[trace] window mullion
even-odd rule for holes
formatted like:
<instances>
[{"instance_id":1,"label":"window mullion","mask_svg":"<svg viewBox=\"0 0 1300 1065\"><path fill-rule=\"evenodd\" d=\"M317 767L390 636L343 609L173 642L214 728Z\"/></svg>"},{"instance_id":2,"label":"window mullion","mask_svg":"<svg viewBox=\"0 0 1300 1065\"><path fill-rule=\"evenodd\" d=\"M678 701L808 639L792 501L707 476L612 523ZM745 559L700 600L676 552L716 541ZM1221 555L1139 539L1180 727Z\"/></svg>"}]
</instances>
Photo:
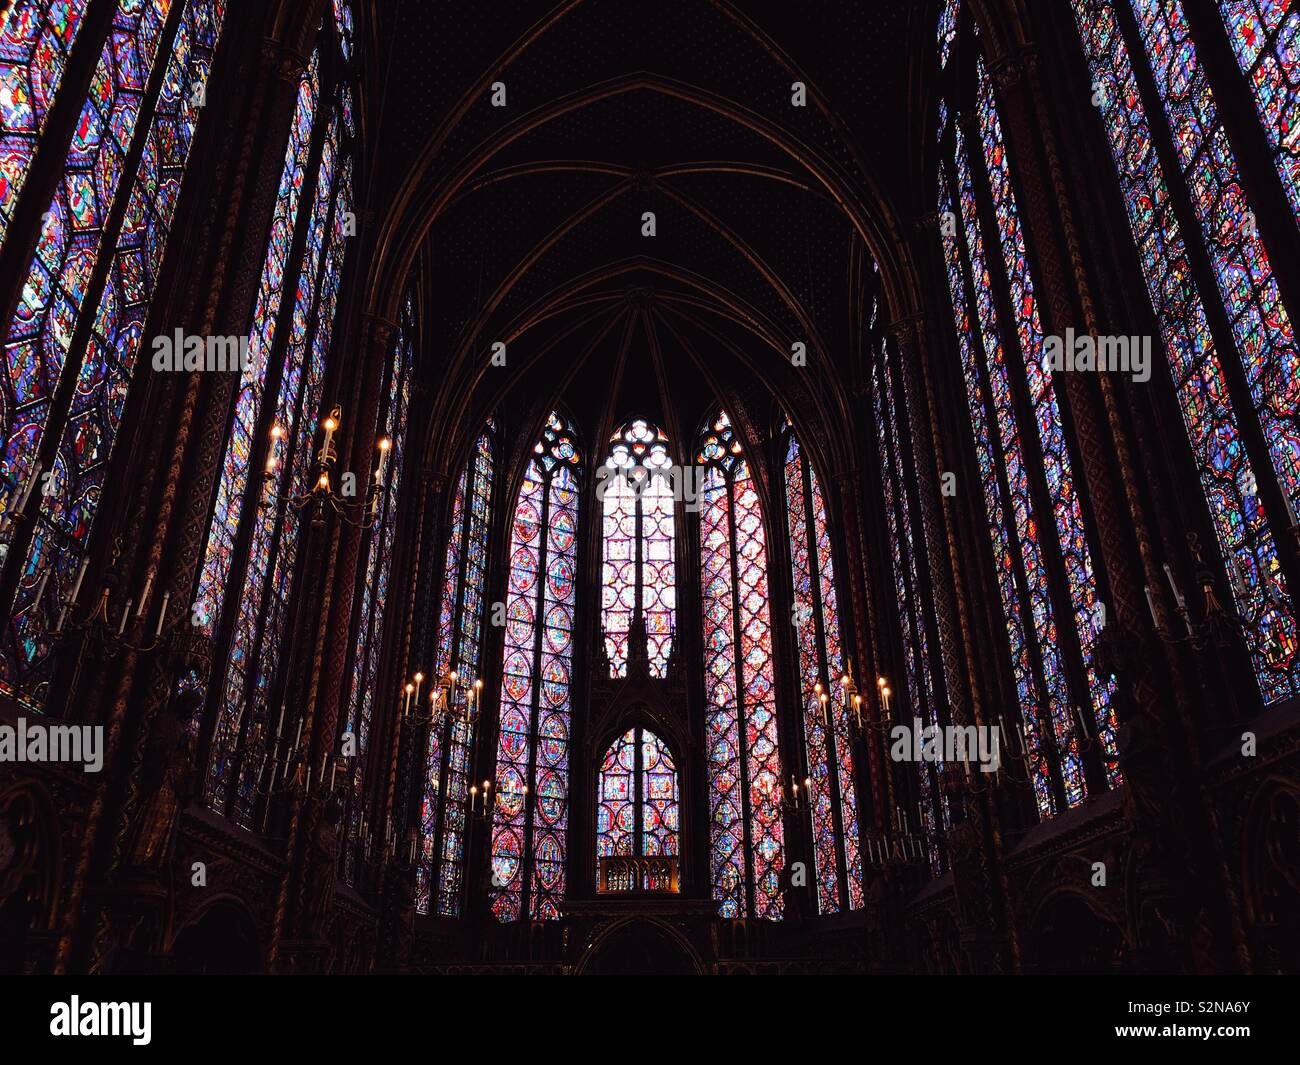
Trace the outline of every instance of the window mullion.
<instances>
[{"instance_id":1,"label":"window mullion","mask_svg":"<svg viewBox=\"0 0 1300 1065\"><path fill-rule=\"evenodd\" d=\"M1300 315L1300 258L1294 254L1300 241L1300 202L1293 206L1282 183L1275 156L1262 130L1262 120L1230 42L1218 0L1182 0L1183 10L1227 136L1242 173L1242 189L1254 206L1257 227L1269 254L1270 264L1293 323ZM1257 71L1264 58L1278 45L1278 37L1285 28L1285 22L1271 35L1251 69ZM1286 116L1281 112L1277 119L1279 126Z\"/></svg>"},{"instance_id":2,"label":"window mullion","mask_svg":"<svg viewBox=\"0 0 1300 1065\"><path fill-rule=\"evenodd\" d=\"M111 33L118 0L89 0L81 14L82 24L73 42L51 107L42 126L36 133L37 142L27 167L8 223L0 239L0 277L8 279L0 292L0 320L9 324L22 292L30 262L44 224L43 216L65 174L67 154L90 90L100 57Z\"/></svg>"},{"instance_id":3,"label":"window mullion","mask_svg":"<svg viewBox=\"0 0 1300 1065\"><path fill-rule=\"evenodd\" d=\"M1072 707L1066 708L1070 735L1076 738L1089 795L1103 794L1108 788L1098 743L1083 745L1079 723L1070 709L1088 707L1087 716L1095 718L1094 703L1061 541L1062 532L1047 483L1041 435L1023 364L1029 355L1022 349L1016 310L1010 290L1006 260L997 226L997 208L994 204L983 152L982 131L972 123L966 128L967 159L977 208L976 222L982 235L1011 400L1009 416L1017 427L1022 462L1026 472L1046 569L1046 582L1056 619L1056 628L1067 666L1067 678ZM1071 479L1078 484L1071 465ZM1068 447L1062 427L1062 443ZM1054 380L1047 387L1056 389ZM1057 395L1058 410L1062 397Z\"/></svg>"},{"instance_id":4,"label":"window mullion","mask_svg":"<svg viewBox=\"0 0 1300 1065\"><path fill-rule=\"evenodd\" d=\"M1290 593L1292 618L1300 617L1300 553L1286 550L1284 531L1289 524L1281 490L1277 482L1272 454L1259 419L1233 332L1198 215L1186 187L1183 171L1141 34L1128 4L1116 1L1112 8L1141 98L1141 102L1170 203L1181 230L1188 260L1219 358L1225 384L1252 470L1257 471L1255 487L1268 520L1269 533L1276 546L1276 555Z\"/></svg>"},{"instance_id":5,"label":"window mullion","mask_svg":"<svg viewBox=\"0 0 1300 1065\"><path fill-rule=\"evenodd\" d=\"M532 656L532 677L529 713L527 791L524 797L524 831L521 856L520 919L529 919L531 914L531 896L534 865L533 843L534 833L534 812L538 800L536 792L537 750L540 741L539 730L542 654L545 631L545 586L551 546L549 531L552 486L559 469L553 467L541 482L541 512L539 531L537 584L534 607L534 644Z\"/></svg>"},{"instance_id":6,"label":"window mullion","mask_svg":"<svg viewBox=\"0 0 1300 1065\"><path fill-rule=\"evenodd\" d=\"M322 155L329 123L327 110L318 109L314 119L311 144L304 170L307 176L299 196L293 238L286 260L271 349L267 354L266 371L250 441L248 467L251 472L265 467L270 429L276 414L293 311L293 304L312 214ZM248 556L262 492L260 477L248 476L243 489L238 527L232 547L233 561L225 579L215 634L213 663L228 663L238 613L239 597L230 590L242 589L247 576ZM209 742L224 712L222 696L226 680L226 669L218 664L209 678L205 714ZM241 377L235 378L228 410L224 453L228 446L239 397ZM233 774L228 774L221 789L233 796ZM221 810L227 809L227 801L221 801Z\"/></svg>"},{"instance_id":7,"label":"window mullion","mask_svg":"<svg viewBox=\"0 0 1300 1065\"><path fill-rule=\"evenodd\" d=\"M137 171L148 140L157 102L171 58L171 48L185 5L175 4L160 35L130 137L98 237L95 260L84 290L75 308L76 324L59 369L57 383L50 397L31 470L48 470L53 467L66 426L70 404L85 357L93 347L92 337L95 315L114 260L114 255ZM26 560L36 525L35 521L15 525L14 537L0 565L0 601L10 604L20 571ZM57 267L42 315L47 318L55 313L55 290L60 290L74 240L70 219L63 220L69 229L69 246ZM20 266L16 277L19 287L28 276L35 257L28 255L25 266ZM49 187L45 203L49 204L66 172L65 164ZM92 64L92 77L112 35L112 28ZM44 329L36 335L37 350L41 352L49 341ZM97 164L104 140L114 137L111 128L101 130L101 147L96 150ZM11 312L4 317L6 339L13 317L13 308L6 308ZM16 425L21 414L10 411L10 417Z\"/></svg>"},{"instance_id":8,"label":"window mullion","mask_svg":"<svg viewBox=\"0 0 1300 1065\"><path fill-rule=\"evenodd\" d=\"M959 233L950 238L956 241L961 267L961 279L965 292L972 334L970 339L973 357L981 371L975 384L983 406L983 418L989 429L988 435L998 489L1001 495L1004 534L1017 562L1012 568L1021 614L1021 624L1036 689L1035 712L1041 752L1050 769L1053 795L1058 812L1067 808L1065 793L1054 729L1048 711L1048 687L1043 672L1043 659L1036 629L1028 615L1033 609L1033 599L1024 569L1023 546L1014 516L1014 503L1006 473L1006 460L988 387L982 338L983 325L978 321L977 296L965 233ZM955 210L960 210L960 205L950 190L958 187L949 172L946 180L949 201ZM976 437L972 426L972 440Z\"/></svg>"},{"instance_id":9,"label":"window mullion","mask_svg":"<svg viewBox=\"0 0 1300 1065\"><path fill-rule=\"evenodd\" d=\"M738 547L735 517L735 470L728 472L722 470L727 502L728 559L731 576L731 599L733 658L736 682L736 708L739 768L741 781L741 800L743 855L745 878L745 917L756 913L754 874L751 851L752 845L750 786L748 766L747 721L742 647L741 610L739 587Z\"/></svg>"}]
</instances>

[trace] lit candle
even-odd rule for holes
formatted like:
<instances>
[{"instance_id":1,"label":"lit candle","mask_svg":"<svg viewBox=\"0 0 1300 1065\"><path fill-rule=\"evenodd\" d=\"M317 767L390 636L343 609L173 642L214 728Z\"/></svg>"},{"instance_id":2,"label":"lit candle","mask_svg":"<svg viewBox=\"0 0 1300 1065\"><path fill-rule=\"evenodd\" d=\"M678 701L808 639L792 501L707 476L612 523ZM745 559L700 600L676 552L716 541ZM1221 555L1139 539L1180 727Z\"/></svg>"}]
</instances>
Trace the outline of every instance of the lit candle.
<instances>
[{"instance_id":1,"label":"lit candle","mask_svg":"<svg viewBox=\"0 0 1300 1065\"><path fill-rule=\"evenodd\" d=\"M377 444L379 453L374 478L376 487L382 488L384 479L384 473L385 467L392 444L391 440L387 437L382 437Z\"/></svg>"},{"instance_id":2,"label":"lit candle","mask_svg":"<svg viewBox=\"0 0 1300 1065\"><path fill-rule=\"evenodd\" d=\"M471 800L471 813L477 812L477 800L478 790L477 786L471 786L470 790Z\"/></svg>"},{"instance_id":3,"label":"lit candle","mask_svg":"<svg viewBox=\"0 0 1300 1065\"><path fill-rule=\"evenodd\" d=\"M333 436L338 427L338 419L332 414L324 420L323 425L325 432L325 436L321 453L321 457L322 461L328 461L334 457L332 448Z\"/></svg>"},{"instance_id":4,"label":"lit candle","mask_svg":"<svg viewBox=\"0 0 1300 1065\"><path fill-rule=\"evenodd\" d=\"M419 699L419 693L424 677L423 673L417 671L414 676L415 683L414 696L413 701Z\"/></svg>"},{"instance_id":5,"label":"lit candle","mask_svg":"<svg viewBox=\"0 0 1300 1065\"><path fill-rule=\"evenodd\" d=\"M882 688L882 693L884 704L884 711L886 720L888 721L890 717L890 702L891 690L887 685Z\"/></svg>"},{"instance_id":6,"label":"lit candle","mask_svg":"<svg viewBox=\"0 0 1300 1065\"><path fill-rule=\"evenodd\" d=\"M266 470L268 474L273 474L278 464L278 460L279 444L283 434L283 430L278 424L274 424L271 428L270 432L271 440L270 447L266 464Z\"/></svg>"}]
</instances>

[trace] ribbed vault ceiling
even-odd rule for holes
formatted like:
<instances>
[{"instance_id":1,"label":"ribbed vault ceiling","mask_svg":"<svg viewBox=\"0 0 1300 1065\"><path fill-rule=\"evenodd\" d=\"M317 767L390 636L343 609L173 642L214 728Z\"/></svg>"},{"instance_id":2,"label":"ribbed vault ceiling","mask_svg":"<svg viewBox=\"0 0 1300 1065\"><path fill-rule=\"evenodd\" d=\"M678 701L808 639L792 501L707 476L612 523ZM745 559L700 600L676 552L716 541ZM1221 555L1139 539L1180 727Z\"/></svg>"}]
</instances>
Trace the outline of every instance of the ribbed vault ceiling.
<instances>
[{"instance_id":1,"label":"ribbed vault ceiling","mask_svg":"<svg viewBox=\"0 0 1300 1065\"><path fill-rule=\"evenodd\" d=\"M575 415L588 442L606 438L612 426L634 412L657 418L677 443L690 438L709 407L768 391L811 431L850 411L863 306L861 282L873 256L895 240L889 205L910 179L895 161L906 157L907 39L916 4L894 2L739 5L713 0L588 0L500 5L402 0L372 8L380 51L375 125L379 213L385 226L374 283L393 298L412 263L422 261L427 279L423 371L433 386L431 439L463 440L486 411L512 412L525 421L560 403ZM489 365L489 346L498 339L509 344L506 370ZM791 81L808 83L808 107L791 107ZM808 368L790 366L790 343L808 344ZM490 105L492 83L505 82L508 107ZM656 215L657 236L641 236L644 211ZM435 460L447 470L457 457L440 453Z\"/></svg>"}]
</instances>

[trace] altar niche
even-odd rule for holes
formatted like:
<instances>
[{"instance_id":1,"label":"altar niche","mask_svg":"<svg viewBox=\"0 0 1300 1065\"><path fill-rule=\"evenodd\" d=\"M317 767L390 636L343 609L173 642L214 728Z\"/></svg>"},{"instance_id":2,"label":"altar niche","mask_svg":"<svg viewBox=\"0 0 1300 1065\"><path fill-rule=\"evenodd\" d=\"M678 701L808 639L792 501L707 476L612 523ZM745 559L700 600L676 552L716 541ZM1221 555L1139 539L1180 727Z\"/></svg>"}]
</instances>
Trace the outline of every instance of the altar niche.
<instances>
[{"instance_id":1,"label":"altar niche","mask_svg":"<svg viewBox=\"0 0 1300 1065\"><path fill-rule=\"evenodd\" d=\"M654 733L638 725L628 729L614 740L604 754L596 783L596 812L597 892L601 894L676 894L679 890L679 787L677 770L669 747Z\"/></svg>"}]
</instances>

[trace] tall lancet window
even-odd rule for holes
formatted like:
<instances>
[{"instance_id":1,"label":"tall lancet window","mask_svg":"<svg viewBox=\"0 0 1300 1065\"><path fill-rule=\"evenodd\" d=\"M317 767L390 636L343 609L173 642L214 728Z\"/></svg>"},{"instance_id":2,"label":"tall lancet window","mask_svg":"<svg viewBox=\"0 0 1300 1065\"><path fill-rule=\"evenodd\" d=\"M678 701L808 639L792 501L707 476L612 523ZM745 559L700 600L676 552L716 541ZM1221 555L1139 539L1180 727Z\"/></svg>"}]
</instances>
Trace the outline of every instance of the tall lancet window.
<instances>
[{"instance_id":1,"label":"tall lancet window","mask_svg":"<svg viewBox=\"0 0 1300 1065\"><path fill-rule=\"evenodd\" d=\"M301 522L300 510L289 502L310 489L319 423L324 419L322 390L353 214L352 186L353 128L350 84L341 80L324 86L319 48L302 74L248 338L249 368L239 380L193 611L198 626L215 638L218 649L208 687L208 756L202 792L209 807L251 828L259 789L267 788L277 765L272 750L284 726L285 711L273 716L282 639L290 606ZM337 49L329 24L321 39Z\"/></svg>"},{"instance_id":2,"label":"tall lancet window","mask_svg":"<svg viewBox=\"0 0 1300 1065\"><path fill-rule=\"evenodd\" d=\"M940 726L925 614L923 541L913 535L913 511L908 496L908 485L915 483L916 474L907 405L896 372L897 357L893 344L878 343L872 369L872 397L885 517L891 549L894 590L905 665L906 700L903 704L926 726ZM920 797L920 832L930 841L937 839L939 826L947 824L946 808L936 772L943 765L922 761L916 765ZM932 849L932 872L941 873L936 849ZM906 438L900 435L900 428L909 434Z\"/></svg>"},{"instance_id":3,"label":"tall lancet window","mask_svg":"<svg viewBox=\"0 0 1300 1065\"><path fill-rule=\"evenodd\" d=\"M603 514L602 623L611 676L626 676L630 653L640 653L642 649L630 650L630 640L644 631L644 650L651 676L662 678L666 673L675 627L675 522L667 438L655 425L643 420L632 421L612 436L610 453L600 472Z\"/></svg>"},{"instance_id":4,"label":"tall lancet window","mask_svg":"<svg viewBox=\"0 0 1300 1065\"><path fill-rule=\"evenodd\" d=\"M750 468L725 412L720 412L705 432L697 459L706 467L702 496L701 529L701 570L706 698L705 736L709 794L712 893L722 916L780 919L784 907L778 879L784 864L783 785L776 715L766 538L759 498Z\"/></svg>"},{"instance_id":5,"label":"tall lancet window","mask_svg":"<svg viewBox=\"0 0 1300 1065\"><path fill-rule=\"evenodd\" d=\"M1247 623L1245 637L1265 705L1300 693L1300 648L1295 607L1277 545L1300 505L1300 359L1292 321L1269 258L1293 253L1299 238L1294 224L1277 227L1266 213L1254 213L1232 141L1220 120L1216 95L1180 1L1071 0L1086 59L1098 91L1099 109L1186 430L1237 609ZM1277 3L1225 3L1234 48L1243 67L1252 72L1252 86L1284 190L1297 207L1295 46L1300 14Z\"/></svg>"},{"instance_id":6,"label":"tall lancet window","mask_svg":"<svg viewBox=\"0 0 1300 1065\"><path fill-rule=\"evenodd\" d=\"M219 0L193 0L180 4L152 3L120 4L102 52L34 253L27 264L15 264L16 308L4 331L5 370L0 388L0 429L5 453L0 461L0 526L8 527L0 562L19 567L16 591L0 643L0 689L34 709L43 706L50 678L51 632L69 615L113 449L137 363L201 110L201 100L223 25L225 4ZM84 15L85 2L17 2L0 19L0 242L5 235ZM9 520L22 501L33 520L29 541ZM135 151L140 159L132 175L124 168Z\"/></svg>"},{"instance_id":7,"label":"tall lancet window","mask_svg":"<svg viewBox=\"0 0 1300 1065\"><path fill-rule=\"evenodd\" d=\"M0 61L3 65L4 94L0 96L0 195L0 248L3 242L47 120L60 87L67 62L83 23L88 0L14 0L0 16Z\"/></svg>"},{"instance_id":8,"label":"tall lancet window","mask_svg":"<svg viewBox=\"0 0 1300 1065\"><path fill-rule=\"evenodd\" d=\"M457 917L461 911L467 801L470 797L471 760L477 715L471 711L469 692L481 675L481 654L487 560L492 526L491 513L496 427L490 419L478 438L456 484L445 558L435 661L435 682L456 675L455 696L444 714L431 722L426 751L425 784L421 817L421 859L417 872L417 911Z\"/></svg>"},{"instance_id":9,"label":"tall lancet window","mask_svg":"<svg viewBox=\"0 0 1300 1065\"><path fill-rule=\"evenodd\" d=\"M937 35L940 52L940 67L946 66L949 60L957 33L958 24L957 19L959 11L960 0L942 0Z\"/></svg>"},{"instance_id":10,"label":"tall lancet window","mask_svg":"<svg viewBox=\"0 0 1300 1065\"><path fill-rule=\"evenodd\" d=\"M1260 119L1293 212L1300 220L1300 57L1300 7L1285 0L1218 0L1231 44L1242 72L1248 80Z\"/></svg>"},{"instance_id":11,"label":"tall lancet window","mask_svg":"<svg viewBox=\"0 0 1300 1065\"><path fill-rule=\"evenodd\" d=\"M944 71L947 96L962 104L963 119L948 123L948 100L941 104L939 210L960 355L1021 714L1022 734L1036 778L1036 795L1042 816L1082 802L1088 795L1087 750L1097 747L1097 787L1119 782L1113 679L1098 672L1093 661L1103 616L1079 490L1030 265L1028 239L1015 195L991 80L976 49Z\"/></svg>"},{"instance_id":12,"label":"tall lancet window","mask_svg":"<svg viewBox=\"0 0 1300 1065\"><path fill-rule=\"evenodd\" d=\"M842 646L828 516L817 472L802 451L792 428L787 425L784 472L786 520L790 541L800 686L803 704L803 730L807 760L819 913L837 913L845 904L855 910L864 904L854 763L846 689L839 683L848 666Z\"/></svg>"},{"instance_id":13,"label":"tall lancet window","mask_svg":"<svg viewBox=\"0 0 1300 1065\"><path fill-rule=\"evenodd\" d=\"M656 734L638 726L618 737L606 751L597 780L596 805L597 834L596 845L597 857L628 856L633 857L674 856L678 855L679 799L677 772L670 750ZM598 866L597 883L601 875Z\"/></svg>"},{"instance_id":14,"label":"tall lancet window","mask_svg":"<svg viewBox=\"0 0 1300 1065\"><path fill-rule=\"evenodd\" d=\"M557 918L564 891L569 797L569 751L578 507L581 456L571 426L557 413L550 414L528 464L515 506L510 553L492 845L493 911L499 920Z\"/></svg>"},{"instance_id":15,"label":"tall lancet window","mask_svg":"<svg viewBox=\"0 0 1300 1065\"><path fill-rule=\"evenodd\" d=\"M409 292L400 311L397 335L387 367L379 414L378 445L384 460L377 470L372 506L373 525L366 534L365 561L352 629L357 636L351 662L351 680L343 732L351 735L355 752L346 796L348 844L345 850L344 875L351 882L355 861L362 844L361 822L364 806L366 766L386 620L398 616L387 608L398 513L398 502L407 447L406 431L409 414L415 346L420 324Z\"/></svg>"}]
</instances>

